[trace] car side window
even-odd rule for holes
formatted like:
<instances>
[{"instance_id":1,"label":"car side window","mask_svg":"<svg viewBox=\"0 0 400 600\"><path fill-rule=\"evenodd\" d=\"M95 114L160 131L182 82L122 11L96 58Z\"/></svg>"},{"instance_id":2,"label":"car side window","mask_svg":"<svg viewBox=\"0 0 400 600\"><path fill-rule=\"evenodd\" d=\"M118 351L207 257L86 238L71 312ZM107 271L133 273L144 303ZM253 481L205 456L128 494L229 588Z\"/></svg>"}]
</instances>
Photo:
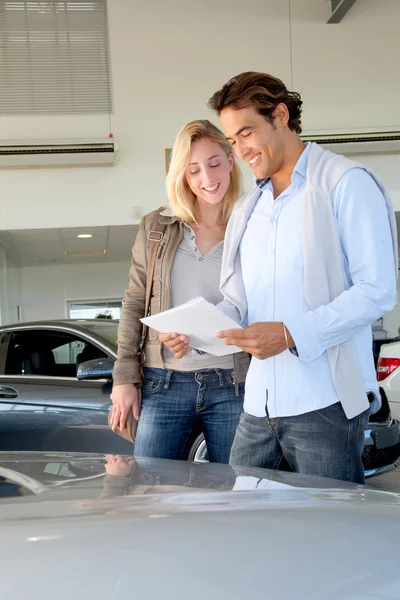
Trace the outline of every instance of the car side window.
<instances>
[{"instance_id":1,"label":"car side window","mask_svg":"<svg viewBox=\"0 0 400 600\"><path fill-rule=\"evenodd\" d=\"M28 331L14 332L9 341L5 369L5 374L12 375L36 375L58 377L68 377L75 378L79 364L87 360L107 357L106 353L90 343L70 333L42 330L30 330Z\"/></svg>"}]
</instances>

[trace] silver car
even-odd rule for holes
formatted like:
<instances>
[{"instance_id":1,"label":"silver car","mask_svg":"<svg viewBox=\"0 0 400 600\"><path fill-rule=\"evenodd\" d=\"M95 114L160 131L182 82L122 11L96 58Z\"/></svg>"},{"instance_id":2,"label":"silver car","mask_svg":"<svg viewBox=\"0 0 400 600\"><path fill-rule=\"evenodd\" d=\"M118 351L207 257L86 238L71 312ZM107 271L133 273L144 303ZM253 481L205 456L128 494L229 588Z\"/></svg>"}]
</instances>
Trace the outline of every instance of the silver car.
<instances>
[{"instance_id":1,"label":"silver car","mask_svg":"<svg viewBox=\"0 0 400 600\"><path fill-rule=\"evenodd\" d=\"M398 540L400 536L400 495L337 481L257 469L234 470L227 465L205 464L115 456L0 453L0 525L1 597L14 600L36 599L45 600L125 600L129 598L148 600L245 600L398 600L400 596L400 573L398 567Z\"/></svg>"}]
</instances>

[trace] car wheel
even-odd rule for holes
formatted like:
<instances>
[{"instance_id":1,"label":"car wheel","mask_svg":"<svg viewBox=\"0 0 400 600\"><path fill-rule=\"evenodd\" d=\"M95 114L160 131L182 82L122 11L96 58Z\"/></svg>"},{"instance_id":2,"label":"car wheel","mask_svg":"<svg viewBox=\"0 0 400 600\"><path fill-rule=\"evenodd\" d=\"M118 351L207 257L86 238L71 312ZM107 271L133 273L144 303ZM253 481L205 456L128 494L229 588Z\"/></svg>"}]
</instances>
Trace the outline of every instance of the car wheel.
<instances>
[{"instance_id":1,"label":"car wheel","mask_svg":"<svg viewBox=\"0 0 400 600\"><path fill-rule=\"evenodd\" d=\"M200 433L195 439L190 448L188 456L188 460L193 462L200 463L208 463L208 453L206 444L203 433Z\"/></svg>"}]
</instances>

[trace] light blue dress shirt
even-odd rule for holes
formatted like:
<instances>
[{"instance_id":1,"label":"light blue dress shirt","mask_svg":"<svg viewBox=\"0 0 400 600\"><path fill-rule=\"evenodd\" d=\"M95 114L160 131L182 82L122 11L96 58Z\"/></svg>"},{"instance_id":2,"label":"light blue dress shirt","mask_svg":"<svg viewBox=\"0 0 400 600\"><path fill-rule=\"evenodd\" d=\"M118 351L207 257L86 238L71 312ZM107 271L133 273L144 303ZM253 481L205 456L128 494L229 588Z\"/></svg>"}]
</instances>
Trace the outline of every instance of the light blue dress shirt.
<instances>
[{"instance_id":1,"label":"light blue dress shirt","mask_svg":"<svg viewBox=\"0 0 400 600\"><path fill-rule=\"evenodd\" d=\"M385 199L374 181L364 170L357 168L348 171L333 192L332 203L338 227L347 290L327 306L311 311L304 297L302 241L303 229L302 221L309 145L298 160L291 178L291 185L274 200L271 181L266 183L248 222L240 244L240 258L248 308L247 323L281 321L286 324L295 342L299 353L299 358L287 351L263 361L253 357L246 382L245 411L255 416L265 416L267 407L270 418L296 415L330 406L338 401L325 349L344 341L352 333L363 377L369 391L379 397L372 352L372 336L370 324L392 307L392 299L395 295L395 280L393 276L393 253L391 233Z\"/></svg>"}]
</instances>

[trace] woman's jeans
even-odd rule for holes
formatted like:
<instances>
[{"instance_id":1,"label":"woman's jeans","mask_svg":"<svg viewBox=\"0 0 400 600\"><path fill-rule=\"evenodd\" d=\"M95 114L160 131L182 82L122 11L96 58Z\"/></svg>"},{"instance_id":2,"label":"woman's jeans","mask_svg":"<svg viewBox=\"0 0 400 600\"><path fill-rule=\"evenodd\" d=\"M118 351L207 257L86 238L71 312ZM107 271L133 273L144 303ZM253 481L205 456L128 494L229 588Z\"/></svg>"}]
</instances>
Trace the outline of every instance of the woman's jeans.
<instances>
[{"instance_id":1,"label":"woman's jeans","mask_svg":"<svg viewBox=\"0 0 400 600\"><path fill-rule=\"evenodd\" d=\"M134 456L175 459L186 459L193 433L197 425L201 424L205 438L210 462L228 463L232 444L243 407L244 393L244 383L239 384L239 395L236 396L233 370L213 369L194 372L182 372L151 368L145 368L142 392L142 402L134 449Z\"/></svg>"}]
</instances>

